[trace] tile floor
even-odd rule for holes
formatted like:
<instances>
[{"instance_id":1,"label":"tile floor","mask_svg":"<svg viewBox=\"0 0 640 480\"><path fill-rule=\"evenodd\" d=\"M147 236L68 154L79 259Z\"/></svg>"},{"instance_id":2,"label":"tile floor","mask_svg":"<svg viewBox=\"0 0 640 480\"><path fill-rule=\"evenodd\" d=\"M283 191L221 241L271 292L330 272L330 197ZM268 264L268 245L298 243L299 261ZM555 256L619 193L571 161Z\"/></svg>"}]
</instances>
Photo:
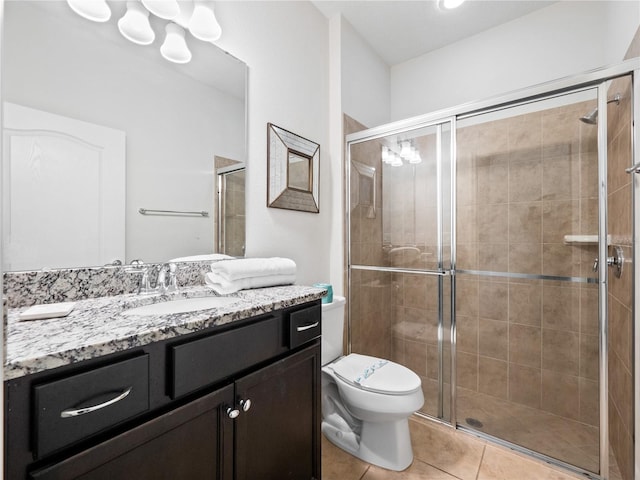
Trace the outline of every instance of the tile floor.
<instances>
[{"instance_id":1,"label":"tile floor","mask_svg":"<svg viewBox=\"0 0 640 480\"><path fill-rule=\"evenodd\" d=\"M322 480L573 480L586 478L559 469L504 448L485 441L467 433L444 426L415 416L410 419L410 424L414 454L414 462L405 472L393 472L367 464L337 448L323 437L322 450Z\"/></svg>"}]
</instances>

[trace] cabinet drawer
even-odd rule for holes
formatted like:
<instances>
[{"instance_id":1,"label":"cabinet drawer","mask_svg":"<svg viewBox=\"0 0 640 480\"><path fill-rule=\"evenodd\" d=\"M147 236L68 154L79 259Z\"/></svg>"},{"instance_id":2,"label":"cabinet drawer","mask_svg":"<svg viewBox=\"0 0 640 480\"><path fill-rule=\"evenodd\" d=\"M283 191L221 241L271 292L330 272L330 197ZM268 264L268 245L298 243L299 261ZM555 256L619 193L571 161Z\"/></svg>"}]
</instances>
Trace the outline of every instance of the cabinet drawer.
<instances>
[{"instance_id":1,"label":"cabinet drawer","mask_svg":"<svg viewBox=\"0 0 640 480\"><path fill-rule=\"evenodd\" d=\"M314 305L312 306L289 313L289 347L294 348L321 336L321 305Z\"/></svg>"},{"instance_id":2,"label":"cabinet drawer","mask_svg":"<svg viewBox=\"0 0 640 480\"><path fill-rule=\"evenodd\" d=\"M183 344L169 347L172 366L171 371L171 395L173 399L213 384L241 371L275 356L287 350L283 339L282 317L278 315L268 317L251 325L216 334Z\"/></svg>"},{"instance_id":3,"label":"cabinet drawer","mask_svg":"<svg viewBox=\"0 0 640 480\"><path fill-rule=\"evenodd\" d=\"M149 409L149 378L148 354L34 387L34 444L36 456L41 457L121 422Z\"/></svg>"}]
</instances>

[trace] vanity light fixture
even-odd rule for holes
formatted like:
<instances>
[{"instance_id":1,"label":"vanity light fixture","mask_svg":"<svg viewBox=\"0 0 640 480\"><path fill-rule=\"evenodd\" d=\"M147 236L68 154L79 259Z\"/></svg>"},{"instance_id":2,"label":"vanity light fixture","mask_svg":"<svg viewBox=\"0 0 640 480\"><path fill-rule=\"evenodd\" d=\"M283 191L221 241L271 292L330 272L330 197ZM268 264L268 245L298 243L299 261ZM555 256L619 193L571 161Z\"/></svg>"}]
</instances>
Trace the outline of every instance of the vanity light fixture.
<instances>
[{"instance_id":1,"label":"vanity light fixture","mask_svg":"<svg viewBox=\"0 0 640 480\"><path fill-rule=\"evenodd\" d=\"M107 22L111 17L111 12L110 8L105 0L95 0L91 1L83 0L67 0L67 3L72 10L79 15L89 20L96 22Z\"/></svg>"},{"instance_id":2,"label":"vanity light fixture","mask_svg":"<svg viewBox=\"0 0 640 480\"><path fill-rule=\"evenodd\" d=\"M169 61L180 64L188 63L191 59L192 55L185 41L185 32L183 28L174 23L169 23L165 26L166 34L165 40L160 49L162 56Z\"/></svg>"},{"instance_id":3,"label":"vanity light fixture","mask_svg":"<svg viewBox=\"0 0 640 480\"><path fill-rule=\"evenodd\" d=\"M209 0L129 0L126 4L126 12L117 22L120 33L131 42L141 45L151 45L155 39L155 33L151 26L149 17L150 13L159 18L171 21L165 26L166 36L160 50L163 57L168 60L175 63L186 63L190 61L192 56L185 39L185 30L189 30L193 37L199 40L212 43L221 38L222 30L213 12L213 2ZM67 0L69 7L80 16L96 22L107 22L111 17L111 10L106 0Z\"/></svg>"},{"instance_id":4,"label":"vanity light fixture","mask_svg":"<svg viewBox=\"0 0 640 480\"><path fill-rule=\"evenodd\" d=\"M127 39L134 43L141 45L147 45L152 44L155 38L155 34L149 23L149 11L144 8L141 3L134 1L127 1L127 10L125 14L118 22L118 27L121 34Z\"/></svg>"},{"instance_id":5,"label":"vanity light fixture","mask_svg":"<svg viewBox=\"0 0 640 480\"><path fill-rule=\"evenodd\" d=\"M172 20L176 18L180 12L180 7L177 0L141 0L143 5L149 12L158 17L164 19L168 20Z\"/></svg>"},{"instance_id":6,"label":"vanity light fixture","mask_svg":"<svg viewBox=\"0 0 640 480\"><path fill-rule=\"evenodd\" d=\"M215 16L212 4L201 0L194 0L193 14L191 16L188 24L188 28L192 35L196 38L203 41L213 42L219 39L222 33L222 30Z\"/></svg>"}]
</instances>

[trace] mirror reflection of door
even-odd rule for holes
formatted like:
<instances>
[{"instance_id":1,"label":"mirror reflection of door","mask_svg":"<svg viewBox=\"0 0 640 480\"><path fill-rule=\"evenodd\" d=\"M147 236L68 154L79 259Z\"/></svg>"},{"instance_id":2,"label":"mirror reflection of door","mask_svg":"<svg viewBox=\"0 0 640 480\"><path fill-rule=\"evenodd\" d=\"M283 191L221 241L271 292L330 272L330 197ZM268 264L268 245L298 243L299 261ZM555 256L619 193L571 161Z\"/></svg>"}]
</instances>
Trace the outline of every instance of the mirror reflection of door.
<instances>
[{"instance_id":1,"label":"mirror reflection of door","mask_svg":"<svg viewBox=\"0 0 640 480\"><path fill-rule=\"evenodd\" d=\"M216 229L217 247L215 252L243 258L245 251L245 167L244 163L216 157L217 190ZM226 166L218 167L219 164L226 164Z\"/></svg>"},{"instance_id":2,"label":"mirror reflection of door","mask_svg":"<svg viewBox=\"0 0 640 480\"><path fill-rule=\"evenodd\" d=\"M288 156L288 187L300 190L307 192L311 192L312 180L312 159L307 156L289 149Z\"/></svg>"}]
</instances>

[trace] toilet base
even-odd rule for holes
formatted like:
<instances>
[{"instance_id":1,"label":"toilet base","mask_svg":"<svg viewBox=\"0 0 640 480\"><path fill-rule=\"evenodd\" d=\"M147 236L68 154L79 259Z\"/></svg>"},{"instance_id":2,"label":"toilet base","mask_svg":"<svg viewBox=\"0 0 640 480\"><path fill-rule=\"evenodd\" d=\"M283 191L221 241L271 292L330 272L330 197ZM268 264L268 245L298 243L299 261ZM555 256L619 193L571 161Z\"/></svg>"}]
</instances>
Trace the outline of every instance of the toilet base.
<instances>
[{"instance_id":1,"label":"toilet base","mask_svg":"<svg viewBox=\"0 0 640 480\"><path fill-rule=\"evenodd\" d=\"M361 435L357 435L352 431L345 431L326 421L322 421L322 431L329 441L350 454L368 463L391 470L398 471L404 470L410 466L413 460L413 455L409 429L408 419L404 418L393 422L362 422Z\"/></svg>"}]
</instances>

